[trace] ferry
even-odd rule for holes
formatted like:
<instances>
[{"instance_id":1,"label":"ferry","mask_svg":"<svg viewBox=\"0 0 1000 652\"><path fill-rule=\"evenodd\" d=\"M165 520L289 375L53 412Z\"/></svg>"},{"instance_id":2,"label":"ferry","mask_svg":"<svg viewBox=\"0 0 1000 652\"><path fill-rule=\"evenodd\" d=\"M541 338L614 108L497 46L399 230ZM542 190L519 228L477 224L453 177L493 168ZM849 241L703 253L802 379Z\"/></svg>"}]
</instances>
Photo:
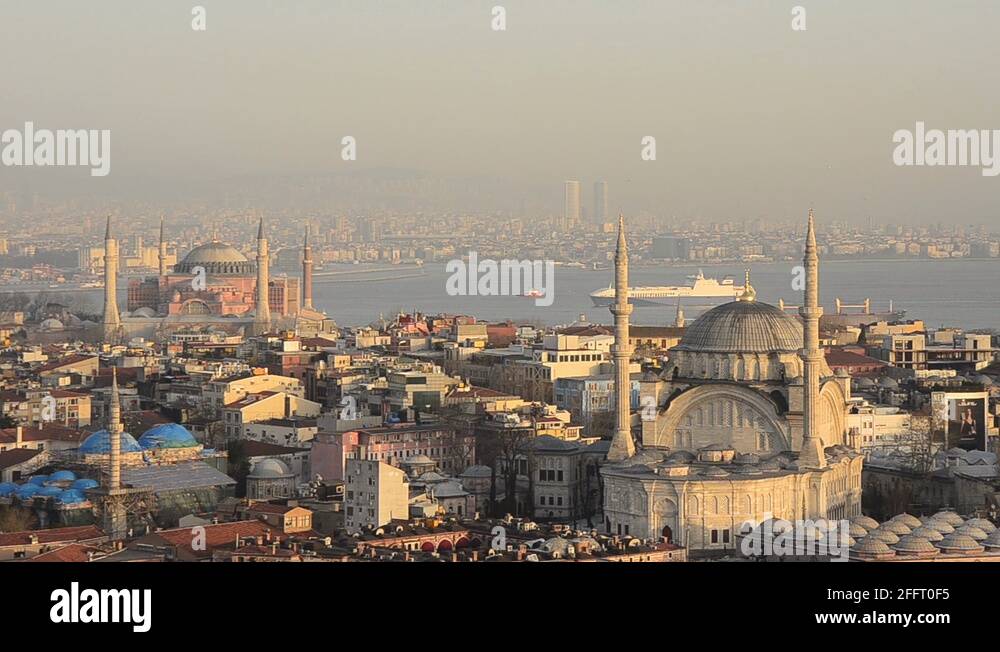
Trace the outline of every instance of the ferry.
<instances>
[{"instance_id":1,"label":"ferry","mask_svg":"<svg viewBox=\"0 0 1000 652\"><path fill-rule=\"evenodd\" d=\"M740 296L744 289L743 285L737 286L732 278L727 276L720 281L714 278L706 278L700 269L697 274L688 277L689 285L679 286L643 286L629 288L629 303L638 306L676 306L678 299L683 300L684 305L695 306L712 306L729 302ZM590 295L595 306L610 306L615 300L615 290L613 284L609 287L594 291Z\"/></svg>"}]
</instances>

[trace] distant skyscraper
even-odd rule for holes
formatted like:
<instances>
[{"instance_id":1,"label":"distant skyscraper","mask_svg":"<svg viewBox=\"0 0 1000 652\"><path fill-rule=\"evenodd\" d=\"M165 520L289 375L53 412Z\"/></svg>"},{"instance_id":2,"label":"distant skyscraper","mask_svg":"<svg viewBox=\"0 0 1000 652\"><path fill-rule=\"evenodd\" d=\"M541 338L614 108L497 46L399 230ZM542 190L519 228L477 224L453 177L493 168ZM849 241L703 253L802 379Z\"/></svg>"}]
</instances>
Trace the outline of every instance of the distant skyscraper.
<instances>
[{"instance_id":1,"label":"distant skyscraper","mask_svg":"<svg viewBox=\"0 0 1000 652\"><path fill-rule=\"evenodd\" d=\"M593 219L596 224L602 224L607 222L608 208L607 181L596 181L594 184L594 200Z\"/></svg>"},{"instance_id":2,"label":"distant skyscraper","mask_svg":"<svg viewBox=\"0 0 1000 652\"><path fill-rule=\"evenodd\" d=\"M566 228L572 228L578 226L580 222L581 203L580 182L575 180L567 180L565 183L565 212L564 216Z\"/></svg>"}]
</instances>

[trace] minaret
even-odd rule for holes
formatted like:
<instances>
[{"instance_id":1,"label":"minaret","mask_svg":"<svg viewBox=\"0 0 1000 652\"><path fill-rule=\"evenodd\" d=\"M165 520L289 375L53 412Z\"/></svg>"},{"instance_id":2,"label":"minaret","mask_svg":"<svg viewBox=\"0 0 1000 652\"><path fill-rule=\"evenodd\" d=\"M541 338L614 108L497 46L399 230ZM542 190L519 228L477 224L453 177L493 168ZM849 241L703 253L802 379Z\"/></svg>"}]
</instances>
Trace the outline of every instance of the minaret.
<instances>
[{"instance_id":1,"label":"minaret","mask_svg":"<svg viewBox=\"0 0 1000 652\"><path fill-rule=\"evenodd\" d=\"M159 276L162 277L166 276L167 272L166 265L166 256L167 252L166 243L164 235L164 221L162 215L160 219L159 236L159 249L158 254L159 272Z\"/></svg>"},{"instance_id":2,"label":"minaret","mask_svg":"<svg viewBox=\"0 0 1000 652\"><path fill-rule=\"evenodd\" d=\"M809 210L805 252L803 262L806 273L806 281L803 303L799 310L803 323L804 343L800 354L803 364L804 397L803 404L803 442L798 462L800 467L809 468L822 468L826 466L823 444L816 431L818 425L819 377L823 354L819 346L819 321L822 311L818 304L818 259L815 235L813 209Z\"/></svg>"},{"instance_id":3,"label":"minaret","mask_svg":"<svg viewBox=\"0 0 1000 652\"><path fill-rule=\"evenodd\" d=\"M676 306L675 326L678 328L683 328L685 324L685 318L683 310L681 304L680 298L678 298L677 307Z\"/></svg>"},{"instance_id":4,"label":"minaret","mask_svg":"<svg viewBox=\"0 0 1000 652\"><path fill-rule=\"evenodd\" d=\"M629 342L629 316L634 308L629 304L628 275L628 257L623 215L619 215L618 239L615 256L615 301L610 307L610 312L614 315L615 341L611 348L615 370L615 399L616 427L607 457L612 462L623 460L636 454L631 432L630 400L631 390L629 368L631 349Z\"/></svg>"},{"instance_id":5,"label":"minaret","mask_svg":"<svg viewBox=\"0 0 1000 652\"><path fill-rule=\"evenodd\" d=\"M104 295L103 328L103 339L106 344L114 344L118 342L121 323L117 300L117 284L118 250L117 241L111 237L111 219L110 214L107 218L105 240L104 273L105 290Z\"/></svg>"},{"instance_id":6,"label":"minaret","mask_svg":"<svg viewBox=\"0 0 1000 652\"><path fill-rule=\"evenodd\" d=\"M313 310L312 293L312 285L313 263L310 244L309 242L310 228L307 222L305 233L303 251L303 258L302 262L303 266L302 274L303 296L302 309L307 310Z\"/></svg>"},{"instance_id":7,"label":"minaret","mask_svg":"<svg viewBox=\"0 0 1000 652\"><path fill-rule=\"evenodd\" d=\"M264 226L263 219L261 216L259 224L257 239L257 284L255 316L253 326L253 334L258 335L269 332L271 323L268 293L269 282L268 253L268 242L264 235Z\"/></svg>"},{"instance_id":8,"label":"minaret","mask_svg":"<svg viewBox=\"0 0 1000 652\"><path fill-rule=\"evenodd\" d=\"M109 463L108 488L109 492L113 492L121 487L120 474L121 436L124 429L121 420L121 411L117 380L116 368L113 368L113 380L110 399L109 417L107 427L109 435Z\"/></svg>"},{"instance_id":9,"label":"minaret","mask_svg":"<svg viewBox=\"0 0 1000 652\"><path fill-rule=\"evenodd\" d=\"M128 533L127 507L128 491L121 487L121 439L124 428L121 419L121 411L117 380L116 368L113 368L113 379L110 398L110 406L107 430L109 434L109 469L101 503L103 529L112 541L124 539Z\"/></svg>"}]
</instances>

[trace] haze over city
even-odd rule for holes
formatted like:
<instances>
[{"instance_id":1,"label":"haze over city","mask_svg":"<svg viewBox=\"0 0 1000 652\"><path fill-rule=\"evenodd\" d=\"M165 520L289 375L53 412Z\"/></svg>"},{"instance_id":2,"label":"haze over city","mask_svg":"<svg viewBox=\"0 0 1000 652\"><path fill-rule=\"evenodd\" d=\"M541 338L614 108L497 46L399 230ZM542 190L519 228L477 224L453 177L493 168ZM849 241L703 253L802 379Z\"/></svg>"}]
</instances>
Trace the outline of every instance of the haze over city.
<instances>
[{"instance_id":1,"label":"haze over city","mask_svg":"<svg viewBox=\"0 0 1000 652\"><path fill-rule=\"evenodd\" d=\"M787 2L506 2L508 30L489 30L489 2L212 2L205 34L190 30L191 3L170 0L157 3L53 1L6 6L0 55L7 63L0 126L20 128L28 119L40 127L111 129L113 163L109 177L94 179L78 169L2 168L0 189L80 202L135 201L161 206L253 204L257 209L296 201L304 209L418 208L455 211L503 211L522 216L561 212L562 179L608 180L613 209L677 219L794 218L808 205L822 206L826 215L848 222L997 224L996 179L962 167L899 168L892 163L892 134L924 120L930 128L991 129L1000 92L981 68L990 59L1000 7L988 1L957 4L840 2L809 5L808 31L792 31ZM399 192L379 196L330 188L330 178L395 180ZM657 138L657 161L642 161L639 144L645 135ZM357 139L357 161L343 161L339 155L344 135Z\"/></svg>"}]
</instances>

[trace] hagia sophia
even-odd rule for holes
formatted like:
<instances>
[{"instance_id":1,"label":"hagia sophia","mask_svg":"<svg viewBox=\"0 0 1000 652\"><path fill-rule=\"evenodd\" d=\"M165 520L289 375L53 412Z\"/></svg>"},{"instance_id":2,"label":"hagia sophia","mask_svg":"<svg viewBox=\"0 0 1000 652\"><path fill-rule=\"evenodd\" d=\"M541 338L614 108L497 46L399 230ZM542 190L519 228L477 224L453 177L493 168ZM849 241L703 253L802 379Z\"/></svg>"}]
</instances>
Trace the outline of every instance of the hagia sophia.
<instances>
[{"instance_id":1,"label":"hagia sophia","mask_svg":"<svg viewBox=\"0 0 1000 652\"><path fill-rule=\"evenodd\" d=\"M105 342L123 342L133 337L160 338L172 332L197 328L207 328L232 334L258 334L271 331L297 328L301 331L321 331L331 323L324 314L314 309L312 303L312 260L308 232L304 237L302 279L286 276L270 278L270 256L263 217L258 225L256 261L251 261L233 246L216 239L196 247L171 269L166 266L167 250L162 220L160 225L159 268L157 275L128 282L126 312L119 311L117 292L118 248L109 216L105 236L105 295L101 336Z\"/></svg>"},{"instance_id":2,"label":"hagia sophia","mask_svg":"<svg viewBox=\"0 0 1000 652\"><path fill-rule=\"evenodd\" d=\"M710 309L689 326L659 377L641 382L642 404L653 408L633 416L626 401L616 404L617 426L606 464L603 468L605 526L609 533L656 539L662 537L694 550L708 551L732 547L743 523L778 519L847 519L861 514L861 476L863 457L845 442L845 422L850 394L850 377L832 374L819 348L818 264L813 214L810 210L805 251L806 287L800 314L803 323L776 307L758 301L748 277L744 293L735 301ZM615 318L616 393L621 396L629 381L628 298L628 256L622 220L616 253L616 299L610 310ZM638 450L632 438L633 425L640 434Z\"/></svg>"}]
</instances>

